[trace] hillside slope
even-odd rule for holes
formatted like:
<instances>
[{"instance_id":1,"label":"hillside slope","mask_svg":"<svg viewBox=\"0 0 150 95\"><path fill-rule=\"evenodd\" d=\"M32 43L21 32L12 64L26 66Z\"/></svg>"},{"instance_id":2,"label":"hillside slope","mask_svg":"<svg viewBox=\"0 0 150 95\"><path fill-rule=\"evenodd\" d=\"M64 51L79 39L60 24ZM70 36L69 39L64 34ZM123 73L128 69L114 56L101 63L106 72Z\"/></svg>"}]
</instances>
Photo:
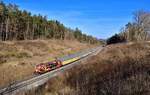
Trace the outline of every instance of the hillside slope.
<instances>
[{"instance_id":1,"label":"hillside slope","mask_svg":"<svg viewBox=\"0 0 150 95\"><path fill-rule=\"evenodd\" d=\"M77 41L70 40L72 41L66 40L61 41L59 40L30 40L32 41L26 40L28 41L12 41L0 42L0 87L1 87L7 84L12 83L16 81L20 80L32 75L33 74L35 65L43 62L47 62L52 60L56 57L61 57L65 55L74 53L81 50L93 47L95 45L84 44Z\"/></svg>"},{"instance_id":2,"label":"hillside slope","mask_svg":"<svg viewBox=\"0 0 150 95\"><path fill-rule=\"evenodd\" d=\"M61 75L51 80L46 84L45 89L47 89L43 91L43 94L48 95L78 95L150 95L150 43L146 42L140 42L142 43L138 43L120 44L107 46L104 50L97 55L92 57L86 62L85 62L81 65L72 69Z\"/></svg>"}]
</instances>

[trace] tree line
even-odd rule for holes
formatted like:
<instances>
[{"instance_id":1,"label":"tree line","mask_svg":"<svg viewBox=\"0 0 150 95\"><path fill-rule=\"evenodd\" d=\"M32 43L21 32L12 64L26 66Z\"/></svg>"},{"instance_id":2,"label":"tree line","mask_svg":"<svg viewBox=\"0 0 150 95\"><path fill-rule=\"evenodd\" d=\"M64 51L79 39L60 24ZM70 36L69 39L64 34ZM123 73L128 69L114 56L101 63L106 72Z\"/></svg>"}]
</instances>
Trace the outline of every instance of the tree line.
<instances>
[{"instance_id":1,"label":"tree line","mask_svg":"<svg viewBox=\"0 0 150 95\"><path fill-rule=\"evenodd\" d=\"M145 41L150 40L150 12L142 10L140 10L133 13L133 20L132 22L128 22L121 30L119 34L116 34L108 39L107 38L107 43L109 43L109 44L113 42L114 42L114 38L115 39L115 43L119 42L132 41Z\"/></svg>"},{"instance_id":2,"label":"tree line","mask_svg":"<svg viewBox=\"0 0 150 95\"><path fill-rule=\"evenodd\" d=\"M44 39L55 39L66 40L64 39L73 40L77 40L81 42L91 43L92 44L99 43L99 41L97 38L84 34L81 30L77 28L75 29L71 29L64 26L63 24L56 20L48 20L46 16L38 15L33 15L29 12L25 10L20 10L17 5L11 4L6 5L5 3L1 1L0 4L0 39L1 41L5 41L10 40L10 41L15 40L25 40Z\"/></svg>"},{"instance_id":3,"label":"tree line","mask_svg":"<svg viewBox=\"0 0 150 95\"><path fill-rule=\"evenodd\" d=\"M123 29L122 30L120 34L121 35L125 37L127 41L145 41L150 39L150 12L142 10L141 10L134 12L133 17L133 19L134 17L133 22L131 22L127 23Z\"/></svg>"}]
</instances>

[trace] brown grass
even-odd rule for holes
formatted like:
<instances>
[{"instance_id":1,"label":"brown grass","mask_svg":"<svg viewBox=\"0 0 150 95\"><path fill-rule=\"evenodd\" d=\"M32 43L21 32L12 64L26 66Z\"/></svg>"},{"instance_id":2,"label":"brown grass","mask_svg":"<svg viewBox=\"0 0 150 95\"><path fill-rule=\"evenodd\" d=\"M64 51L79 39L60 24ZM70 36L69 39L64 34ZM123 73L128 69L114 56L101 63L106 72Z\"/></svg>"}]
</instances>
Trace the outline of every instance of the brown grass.
<instances>
[{"instance_id":1,"label":"brown grass","mask_svg":"<svg viewBox=\"0 0 150 95\"><path fill-rule=\"evenodd\" d=\"M65 73L49 81L46 86L47 94L56 95L150 95L150 43L142 42L141 43L125 44L111 45L106 47L102 52L95 56L87 60L86 65L85 63L70 70L65 72Z\"/></svg>"},{"instance_id":2,"label":"brown grass","mask_svg":"<svg viewBox=\"0 0 150 95\"><path fill-rule=\"evenodd\" d=\"M48 41L42 40L36 40L32 41L23 41L5 42L0 42L0 87L1 87L5 85L9 85L9 84L19 80L21 80L27 77L32 76L34 69L35 65L40 63L50 61L57 57L69 54L84 49L93 47L93 46L86 44L80 43L76 41L72 41L64 40L66 41L54 40L46 40Z\"/></svg>"}]
</instances>

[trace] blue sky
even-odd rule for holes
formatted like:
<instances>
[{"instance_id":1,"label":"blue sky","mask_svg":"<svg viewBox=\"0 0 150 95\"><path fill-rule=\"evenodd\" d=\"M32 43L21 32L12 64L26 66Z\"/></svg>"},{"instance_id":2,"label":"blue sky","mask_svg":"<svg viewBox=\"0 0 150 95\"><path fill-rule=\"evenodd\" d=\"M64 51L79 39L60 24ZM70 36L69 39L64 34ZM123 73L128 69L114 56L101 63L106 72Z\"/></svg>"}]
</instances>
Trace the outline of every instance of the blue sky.
<instances>
[{"instance_id":1,"label":"blue sky","mask_svg":"<svg viewBox=\"0 0 150 95\"><path fill-rule=\"evenodd\" d=\"M33 13L34 14L39 14L45 15L50 19L58 20L66 26L71 28L75 28L77 27L87 34L92 35L98 38L107 38L111 36L116 33L118 33L121 28L122 27L127 23L133 19L133 12L138 10L141 9L148 11L150 10L150 1L148 0L2 0L6 3L11 3L16 4L20 7L19 8L27 10Z\"/></svg>"}]
</instances>

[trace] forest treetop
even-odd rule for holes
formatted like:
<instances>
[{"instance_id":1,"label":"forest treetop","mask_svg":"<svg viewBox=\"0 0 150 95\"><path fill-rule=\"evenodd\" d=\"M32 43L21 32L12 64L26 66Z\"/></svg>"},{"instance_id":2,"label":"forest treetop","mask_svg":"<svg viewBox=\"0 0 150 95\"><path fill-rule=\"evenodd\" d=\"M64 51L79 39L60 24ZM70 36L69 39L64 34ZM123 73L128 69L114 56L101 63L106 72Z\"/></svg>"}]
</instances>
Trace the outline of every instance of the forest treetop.
<instances>
[{"instance_id":1,"label":"forest treetop","mask_svg":"<svg viewBox=\"0 0 150 95\"><path fill-rule=\"evenodd\" d=\"M81 30L77 28L75 29L71 29L64 26L63 24L56 20L48 20L46 16L42 16L41 14L35 15L35 14L33 15L29 12L25 10L20 10L17 5L13 4L9 4L7 5L3 2L1 0L0 5L0 40L4 41L8 40L12 41L13 40L25 40L44 39L55 39L66 40L64 39L71 40L77 40L81 42L91 43L92 44L99 43L99 41L101 41L96 38L89 35L84 34Z\"/></svg>"}]
</instances>

